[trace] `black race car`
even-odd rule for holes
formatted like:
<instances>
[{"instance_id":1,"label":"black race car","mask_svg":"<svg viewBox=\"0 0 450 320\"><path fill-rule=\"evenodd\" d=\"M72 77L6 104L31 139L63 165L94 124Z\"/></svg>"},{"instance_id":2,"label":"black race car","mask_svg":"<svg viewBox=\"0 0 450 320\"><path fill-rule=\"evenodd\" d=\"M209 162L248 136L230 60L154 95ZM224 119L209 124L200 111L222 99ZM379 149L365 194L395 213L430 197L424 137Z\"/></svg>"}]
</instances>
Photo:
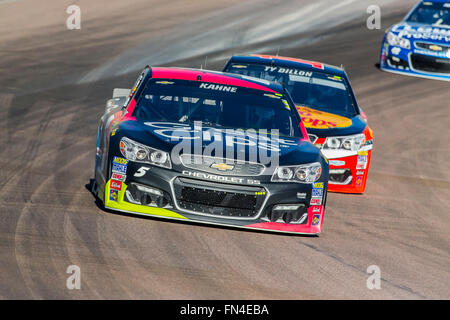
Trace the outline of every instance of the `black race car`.
<instances>
[{"instance_id":1,"label":"black race car","mask_svg":"<svg viewBox=\"0 0 450 320\"><path fill-rule=\"evenodd\" d=\"M320 234L323 222L329 173L328 161L310 141L292 99L282 86L260 79L203 70L172 68L154 68L146 67L132 89L114 89L113 99L108 101L98 129L95 177L92 190L108 209L132 213L214 224L301 234Z\"/></svg>"}]
</instances>

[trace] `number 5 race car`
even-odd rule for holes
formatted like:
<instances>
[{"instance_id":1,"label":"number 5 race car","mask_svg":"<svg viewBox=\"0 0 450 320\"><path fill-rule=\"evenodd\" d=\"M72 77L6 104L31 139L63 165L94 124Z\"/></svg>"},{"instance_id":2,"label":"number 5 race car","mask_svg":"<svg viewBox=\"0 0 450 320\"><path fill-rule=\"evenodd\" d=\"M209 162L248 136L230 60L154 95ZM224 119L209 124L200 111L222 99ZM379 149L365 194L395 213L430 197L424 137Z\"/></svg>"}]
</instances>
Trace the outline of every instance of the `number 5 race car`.
<instances>
[{"instance_id":1,"label":"number 5 race car","mask_svg":"<svg viewBox=\"0 0 450 320\"><path fill-rule=\"evenodd\" d=\"M308 131L311 142L322 149L323 154L329 159L330 171L330 177L328 191L348 193L364 193L368 175L373 144L373 133L367 123L367 118L357 104L356 100L345 71L340 68L316 62L277 56L251 55L249 56L234 56L229 60L224 69L225 72L261 78L266 80L280 82L291 95L304 124Z\"/></svg>"},{"instance_id":2,"label":"number 5 race car","mask_svg":"<svg viewBox=\"0 0 450 320\"><path fill-rule=\"evenodd\" d=\"M290 95L278 84L259 79L210 71L174 68L154 68L146 67L131 90L115 88L112 99L108 101L98 129L94 180L92 191L103 203L105 208L117 211L213 224L281 232L318 235L321 231L326 204L329 169L327 160L310 141Z\"/></svg>"},{"instance_id":3,"label":"number 5 race car","mask_svg":"<svg viewBox=\"0 0 450 320\"><path fill-rule=\"evenodd\" d=\"M402 22L391 27L385 34L382 45L380 59L380 68L385 71L426 78L450 81L450 0L428 0L419 2L405 18Z\"/></svg>"}]
</instances>

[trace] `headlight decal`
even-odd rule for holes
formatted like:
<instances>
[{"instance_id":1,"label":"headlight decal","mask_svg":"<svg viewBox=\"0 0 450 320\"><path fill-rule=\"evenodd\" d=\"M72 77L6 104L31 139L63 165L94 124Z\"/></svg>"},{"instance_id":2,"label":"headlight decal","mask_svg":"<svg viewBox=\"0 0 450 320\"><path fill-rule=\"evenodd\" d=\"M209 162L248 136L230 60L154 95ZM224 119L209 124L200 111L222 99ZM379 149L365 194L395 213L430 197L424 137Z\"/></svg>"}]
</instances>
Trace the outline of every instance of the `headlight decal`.
<instances>
[{"instance_id":1,"label":"headlight decal","mask_svg":"<svg viewBox=\"0 0 450 320\"><path fill-rule=\"evenodd\" d=\"M299 165L297 166L283 166L277 167L271 179L272 182L305 183L312 183L316 181L320 178L322 172L322 168L320 163L316 162L315 163Z\"/></svg>"},{"instance_id":2,"label":"headlight decal","mask_svg":"<svg viewBox=\"0 0 450 320\"><path fill-rule=\"evenodd\" d=\"M130 139L124 136L119 143L120 150L123 156L127 159L131 161L146 163L170 169L172 168L172 164L170 159L170 155L166 152L150 147L144 145Z\"/></svg>"},{"instance_id":3,"label":"headlight decal","mask_svg":"<svg viewBox=\"0 0 450 320\"><path fill-rule=\"evenodd\" d=\"M327 137L323 146L323 150L337 150L358 151L362 147L365 141L365 134L359 134L355 135L338 137Z\"/></svg>"},{"instance_id":4,"label":"headlight decal","mask_svg":"<svg viewBox=\"0 0 450 320\"><path fill-rule=\"evenodd\" d=\"M398 46L405 49L411 49L411 45L410 40L403 38L391 32L390 31L387 35L386 39L388 43L392 46Z\"/></svg>"}]
</instances>

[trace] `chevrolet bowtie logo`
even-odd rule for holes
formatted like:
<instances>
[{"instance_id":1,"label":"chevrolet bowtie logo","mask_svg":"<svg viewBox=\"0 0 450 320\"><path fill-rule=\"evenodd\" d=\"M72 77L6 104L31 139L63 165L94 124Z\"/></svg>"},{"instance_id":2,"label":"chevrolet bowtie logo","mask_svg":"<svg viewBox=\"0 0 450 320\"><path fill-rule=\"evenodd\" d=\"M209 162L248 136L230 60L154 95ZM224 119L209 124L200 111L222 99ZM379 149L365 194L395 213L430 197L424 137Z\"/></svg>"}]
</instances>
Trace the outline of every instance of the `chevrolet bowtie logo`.
<instances>
[{"instance_id":1,"label":"chevrolet bowtie logo","mask_svg":"<svg viewBox=\"0 0 450 320\"><path fill-rule=\"evenodd\" d=\"M442 51L442 47L441 47L437 45L430 45L429 48L430 50L437 51Z\"/></svg>"},{"instance_id":2,"label":"chevrolet bowtie logo","mask_svg":"<svg viewBox=\"0 0 450 320\"><path fill-rule=\"evenodd\" d=\"M234 167L233 165L229 165L224 163L215 163L210 166L210 167L216 169L220 171L230 171L234 169Z\"/></svg>"}]
</instances>

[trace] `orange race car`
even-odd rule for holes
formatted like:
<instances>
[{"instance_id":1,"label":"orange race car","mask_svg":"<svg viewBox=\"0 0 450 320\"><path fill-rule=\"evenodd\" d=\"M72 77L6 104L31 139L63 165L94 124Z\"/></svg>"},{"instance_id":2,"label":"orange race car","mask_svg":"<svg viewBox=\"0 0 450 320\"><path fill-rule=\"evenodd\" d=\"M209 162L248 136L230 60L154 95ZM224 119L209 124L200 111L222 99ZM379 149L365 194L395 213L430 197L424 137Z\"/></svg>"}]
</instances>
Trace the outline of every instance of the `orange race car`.
<instances>
[{"instance_id":1,"label":"orange race car","mask_svg":"<svg viewBox=\"0 0 450 320\"><path fill-rule=\"evenodd\" d=\"M323 154L329 159L330 170L328 191L348 193L364 193L366 186L373 145L373 132L367 123L367 118L364 113L359 107L345 71L341 68L317 62L285 57L262 55L250 55L248 56L233 56L226 65L223 71L248 76L260 78L281 83L287 90L295 103L312 142L321 149Z\"/></svg>"}]
</instances>

